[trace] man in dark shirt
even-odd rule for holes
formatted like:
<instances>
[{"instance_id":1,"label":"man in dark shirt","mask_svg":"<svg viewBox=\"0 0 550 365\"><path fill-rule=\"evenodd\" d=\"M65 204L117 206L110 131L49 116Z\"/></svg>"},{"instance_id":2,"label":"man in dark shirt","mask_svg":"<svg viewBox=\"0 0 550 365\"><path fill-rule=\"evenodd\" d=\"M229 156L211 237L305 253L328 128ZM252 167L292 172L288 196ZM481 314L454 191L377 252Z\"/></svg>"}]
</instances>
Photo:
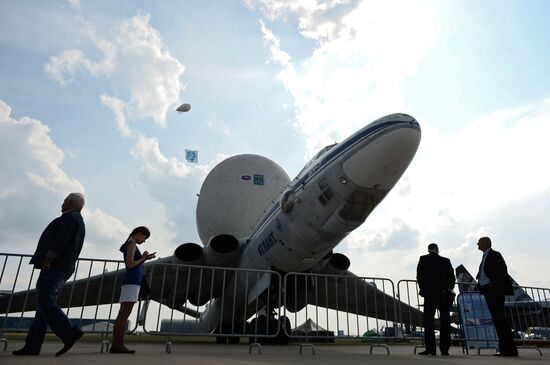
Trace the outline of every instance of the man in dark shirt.
<instances>
[{"instance_id":1,"label":"man in dark shirt","mask_svg":"<svg viewBox=\"0 0 550 365\"><path fill-rule=\"evenodd\" d=\"M40 238L35 252L29 263L41 271L36 284L36 313L26 338L25 344L22 349L13 351L13 355L39 355L46 334L47 326L63 341L64 347L56 353L56 357L67 352L84 333L78 328L73 326L66 315L57 304L57 297L66 282L74 272L76 262L81 251L85 234L85 225L80 213L85 203L83 195L79 193L71 193L65 199L61 207L62 215L51 222L45 229Z\"/></svg>"},{"instance_id":2,"label":"man in dark shirt","mask_svg":"<svg viewBox=\"0 0 550 365\"><path fill-rule=\"evenodd\" d=\"M425 340L426 350L418 354L423 355L436 355L436 343L434 329L434 318L436 309L439 309L440 317L440 350L442 355L449 355L450 341L450 307L454 298L452 291L455 284L455 277L453 268L449 259L444 257L440 256L437 244L431 243L428 247L429 254L420 257L417 269L417 279L420 290L419 294L424 297L424 311L423 315L425 331Z\"/></svg>"},{"instance_id":3,"label":"man in dark shirt","mask_svg":"<svg viewBox=\"0 0 550 365\"><path fill-rule=\"evenodd\" d=\"M514 295L512 284L508 274L506 264L501 254L491 248L492 244L489 237L482 237L477 241L478 249L484 253L477 277L479 285L479 291L484 297L488 306L497 334L499 341L499 352L496 356L505 356L518 357L518 352L514 343L511 328L505 317L505 310L504 306L505 300L505 295Z\"/></svg>"}]
</instances>

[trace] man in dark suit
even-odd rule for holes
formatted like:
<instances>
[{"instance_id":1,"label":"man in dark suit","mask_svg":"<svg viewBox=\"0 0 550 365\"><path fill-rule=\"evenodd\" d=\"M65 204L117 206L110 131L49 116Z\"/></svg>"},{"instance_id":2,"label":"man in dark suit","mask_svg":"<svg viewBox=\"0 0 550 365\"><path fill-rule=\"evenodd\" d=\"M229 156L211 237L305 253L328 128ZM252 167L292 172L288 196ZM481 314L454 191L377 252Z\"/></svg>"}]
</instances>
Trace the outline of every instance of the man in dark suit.
<instances>
[{"instance_id":1,"label":"man in dark suit","mask_svg":"<svg viewBox=\"0 0 550 365\"><path fill-rule=\"evenodd\" d=\"M482 237L477 241L478 249L483 252L483 257L479 268L479 272L477 276L480 292L484 297L487 303L499 340L499 352L496 356L518 356L518 352L513 340L511 328L505 317L505 313L504 304L506 295L513 295L513 289L510 278L508 274L506 264L501 254L491 248L492 244L489 237Z\"/></svg>"},{"instance_id":2,"label":"man in dark suit","mask_svg":"<svg viewBox=\"0 0 550 365\"><path fill-rule=\"evenodd\" d=\"M73 326L66 315L57 304L57 297L66 282L74 272L76 262L82 248L85 234L85 225L80 213L85 203L83 195L79 193L71 193L65 199L61 207L62 215L51 222L42 233L35 252L30 261L35 268L41 271L36 283L36 313L26 338L24 348L11 352L15 355L39 355L48 326L63 341L64 347L55 354L58 356L68 351L84 333L78 328Z\"/></svg>"},{"instance_id":3,"label":"man in dark suit","mask_svg":"<svg viewBox=\"0 0 550 365\"><path fill-rule=\"evenodd\" d=\"M450 332L450 307L454 298L452 291L455 284L455 277L453 268L449 259L444 257L440 256L437 244L431 243L428 247L429 254L420 257L417 269L417 279L420 290L419 294L424 297L424 311L423 315L425 331L425 340L426 350L418 354L423 355L436 355L436 343L434 329L434 318L436 309L439 309L440 317L440 350L442 355L449 355L449 350L451 341Z\"/></svg>"}]
</instances>

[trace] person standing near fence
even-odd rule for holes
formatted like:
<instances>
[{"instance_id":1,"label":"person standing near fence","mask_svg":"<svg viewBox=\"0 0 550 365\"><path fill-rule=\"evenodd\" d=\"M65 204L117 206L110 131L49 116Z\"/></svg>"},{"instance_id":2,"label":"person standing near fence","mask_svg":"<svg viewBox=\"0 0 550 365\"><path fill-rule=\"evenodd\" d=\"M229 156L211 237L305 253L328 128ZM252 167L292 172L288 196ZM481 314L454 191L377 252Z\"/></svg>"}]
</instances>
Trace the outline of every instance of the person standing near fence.
<instances>
[{"instance_id":1,"label":"person standing near fence","mask_svg":"<svg viewBox=\"0 0 550 365\"><path fill-rule=\"evenodd\" d=\"M426 350L418 353L421 355L436 355L436 343L434 329L434 318L436 309L439 309L440 317L440 347L441 355L449 355L449 350L451 341L450 332L450 310L454 297L452 290L455 284L455 277L453 268L449 259L439 255L439 250L437 244L431 243L428 247L429 254L420 257L417 269L417 279L420 290L419 293L424 299L424 311L423 315L425 331L425 340Z\"/></svg>"},{"instance_id":2,"label":"person standing near fence","mask_svg":"<svg viewBox=\"0 0 550 365\"><path fill-rule=\"evenodd\" d=\"M477 241L478 249L483 252L483 256L477 276L480 292L484 297L488 306L497 334L499 341L499 352L495 356L505 356L518 357L518 352L513 340L511 328L505 317L505 313L504 304L506 295L513 295L514 293L510 278L508 274L506 264L501 254L491 248L492 244L490 237L482 237Z\"/></svg>"},{"instance_id":3,"label":"person standing near fence","mask_svg":"<svg viewBox=\"0 0 550 365\"><path fill-rule=\"evenodd\" d=\"M144 226L139 226L132 231L124 244L120 247L120 251L123 253L126 270L123 278L120 296L120 307L113 330L113 342L109 353L134 353L135 351L127 348L124 344L124 337L126 324L134 305L138 300L141 285L144 278L144 262L155 257L155 253L150 254L146 251L142 254L137 246L145 242L150 236L150 232L148 228Z\"/></svg>"},{"instance_id":4,"label":"person standing near fence","mask_svg":"<svg viewBox=\"0 0 550 365\"><path fill-rule=\"evenodd\" d=\"M59 356L70 350L74 343L82 337L83 333L80 328L73 326L67 316L60 308L57 303L57 297L66 282L74 272L76 263L82 248L85 235L85 227L81 212L85 203L83 195L79 193L71 193L65 199L61 207L62 215L51 222L42 233L35 252L30 261L36 269L40 269L40 273L36 283L36 313L26 338L24 347L11 353L15 355L36 355L40 353L48 326L63 341L64 347L54 355Z\"/></svg>"}]
</instances>

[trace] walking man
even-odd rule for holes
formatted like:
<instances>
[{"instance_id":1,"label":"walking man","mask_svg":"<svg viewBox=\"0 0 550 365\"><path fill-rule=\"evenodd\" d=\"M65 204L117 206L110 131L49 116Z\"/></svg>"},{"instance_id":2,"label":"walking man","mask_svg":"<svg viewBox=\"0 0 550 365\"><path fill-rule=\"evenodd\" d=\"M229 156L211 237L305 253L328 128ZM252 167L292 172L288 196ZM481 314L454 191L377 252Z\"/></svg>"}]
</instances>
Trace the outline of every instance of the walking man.
<instances>
[{"instance_id":1,"label":"walking man","mask_svg":"<svg viewBox=\"0 0 550 365\"><path fill-rule=\"evenodd\" d=\"M58 356L68 351L84 333L78 328L73 326L66 315L57 304L57 297L65 283L71 276L75 269L75 264L81 251L85 234L85 227L81 212L85 202L83 195L79 193L71 193L65 199L61 207L62 215L53 220L42 233L35 252L30 261L36 269L40 269L40 273L36 283L36 313L26 338L24 347L11 353L15 355L39 355L46 334L47 326L63 341L64 347L54 355Z\"/></svg>"},{"instance_id":2,"label":"walking man","mask_svg":"<svg viewBox=\"0 0 550 365\"><path fill-rule=\"evenodd\" d=\"M506 295L513 295L513 288L507 270L506 264L501 254L491 248L492 244L490 237L482 237L477 241L478 249L484 253L477 277L479 285L479 290L486 300L496 331L499 341L499 352L495 356L505 356L518 357L518 352L513 340L511 328L505 317L505 313L504 304Z\"/></svg>"},{"instance_id":3,"label":"walking man","mask_svg":"<svg viewBox=\"0 0 550 365\"><path fill-rule=\"evenodd\" d=\"M436 309L439 309L440 317L440 349L441 355L449 355L449 350L451 341L450 330L450 309L454 297L452 291L455 284L455 277L452 265L449 259L439 255L439 250L437 244L431 243L428 247L429 254L420 257L417 269L417 279L420 290L419 294L424 297L424 311L423 315L425 331L425 340L426 350L418 353L421 355L436 355L436 343L434 329L434 318Z\"/></svg>"}]
</instances>

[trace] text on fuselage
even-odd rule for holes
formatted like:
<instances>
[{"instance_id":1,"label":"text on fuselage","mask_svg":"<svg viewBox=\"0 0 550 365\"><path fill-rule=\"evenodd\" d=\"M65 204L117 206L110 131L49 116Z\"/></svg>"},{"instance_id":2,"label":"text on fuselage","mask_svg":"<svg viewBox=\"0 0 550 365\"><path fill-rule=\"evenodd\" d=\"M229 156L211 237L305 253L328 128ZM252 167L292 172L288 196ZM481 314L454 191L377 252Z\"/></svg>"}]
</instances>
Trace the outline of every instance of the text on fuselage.
<instances>
[{"instance_id":1,"label":"text on fuselage","mask_svg":"<svg viewBox=\"0 0 550 365\"><path fill-rule=\"evenodd\" d=\"M276 240L273 232L270 232L267 236L258 246L258 251L260 255L261 256L262 256L274 246L277 241Z\"/></svg>"}]
</instances>

